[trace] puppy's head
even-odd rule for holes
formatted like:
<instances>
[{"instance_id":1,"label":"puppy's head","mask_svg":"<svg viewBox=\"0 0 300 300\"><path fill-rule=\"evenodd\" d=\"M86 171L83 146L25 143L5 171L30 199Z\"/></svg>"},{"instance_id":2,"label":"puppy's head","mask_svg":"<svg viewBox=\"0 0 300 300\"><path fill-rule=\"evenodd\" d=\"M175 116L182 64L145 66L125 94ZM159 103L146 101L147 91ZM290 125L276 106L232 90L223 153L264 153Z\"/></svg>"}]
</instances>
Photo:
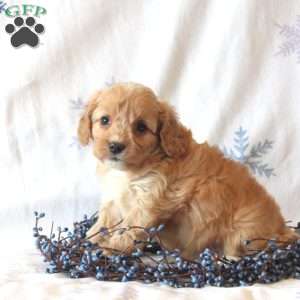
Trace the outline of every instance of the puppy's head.
<instances>
[{"instance_id":1,"label":"puppy's head","mask_svg":"<svg viewBox=\"0 0 300 300\"><path fill-rule=\"evenodd\" d=\"M154 156L161 157L168 157L177 158L181 157L187 153L191 138L191 133L178 122L175 112L168 104L159 101L151 89L138 84L128 83L118 84L111 87L95 93L91 98L80 121L78 129L78 134L80 142L84 145L88 144L90 140L93 140L94 153L97 158L113 167L122 168L138 167L143 165L149 161L153 161Z\"/></svg>"}]
</instances>

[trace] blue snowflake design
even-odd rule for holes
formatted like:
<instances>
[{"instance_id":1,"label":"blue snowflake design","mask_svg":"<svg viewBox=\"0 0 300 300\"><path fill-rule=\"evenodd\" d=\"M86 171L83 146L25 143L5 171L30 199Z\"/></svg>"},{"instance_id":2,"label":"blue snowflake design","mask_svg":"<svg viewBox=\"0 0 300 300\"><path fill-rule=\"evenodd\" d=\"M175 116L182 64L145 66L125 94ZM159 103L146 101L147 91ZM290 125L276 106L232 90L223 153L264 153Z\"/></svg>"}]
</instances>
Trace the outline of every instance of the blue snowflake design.
<instances>
[{"instance_id":1,"label":"blue snowflake design","mask_svg":"<svg viewBox=\"0 0 300 300\"><path fill-rule=\"evenodd\" d=\"M70 102L70 108L73 110L78 111L82 111L84 108L85 104L82 99L78 97L79 98L73 99L71 99Z\"/></svg>"},{"instance_id":2,"label":"blue snowflake design","mask_svg":"<svg viewBox=\"0 0 300 300\"><path fill-rule=\"evenodd\" d=\"M282 43L279 47L279 49L276 55L285 56L283 57L289 56L293 54L296 54L297 58L297 63L300 63L300 16L297 16L296 24L294 26L286 25L282 25L276 24L276 25L280 30L279 34L283 37L284 41Z\"/></svg>"},{"instance_id":3,"label":"blue snowflake design","mask_svg":"<svg viewBox=\"0 0 300 300\"><path fill-rule=\"evenodd\" d=\"M108 87L109 87L117 83L117 81L115 77L113 75L109 80L105 81L105 86Z\"/></svg>"},{"instance_id":4,"label":"blue snowflake design","mask_svg":"<svg viewBox=\"0 0 300 300\"><path fill-rule=\"evenodd\" d=\"M70 109L77 114L81 113L83 111L85 104L82 99L78 97L79 98L73 99L72 99L68 102L70 102ZM82 150L83 147L81 146L77 137L78 136L73 136L72 135L71 140L68 145L70 147L79 150L79 151Z\"/></svg>"},{"instance_id":5,"label":"blue snowflake design","mask_svg":"<svg viewBox=\"0 0 300 300\"><path fill-rule=\"evenodd\" d=\"M71 110L77 111L82 112L85 106L85 102L79 97L75 98L77 99L71 99L70 102L70 106ZM107 87L109 87L116 83L117 82L114 76L112 76L109 80L105 81L104 85Z\"/></svg>"},{"instance_id":6,"label":"blue snowflake design","mask_svg":"<svg viewBox=\"0 0 300 300\"><path fill-rule=\"evenodd\" d=\"M254 145L248 151L249 145L249 138L246 130L241 127L235 133L234 143L234 148L228 148L224 146L222 150L225 156L248 166L255 175L264 176L268 177L275 176L274 169L267 164L262 162L262 157L266 154L273 148L273 141L266 140L263 142L258 142L258 144Z\"/></svg>"},{"instance_id":7,"label":"blue snowflake design","mask_svg":"<svg viewBox=\"0 0 300 300\"><path fill-rule=\"evenodd\" d=\"M80 143L77 136L72 136L71 141L68 146L74 148L76 148L78 150L82 150L83 148Z\"/></svg>"}]
</instances>

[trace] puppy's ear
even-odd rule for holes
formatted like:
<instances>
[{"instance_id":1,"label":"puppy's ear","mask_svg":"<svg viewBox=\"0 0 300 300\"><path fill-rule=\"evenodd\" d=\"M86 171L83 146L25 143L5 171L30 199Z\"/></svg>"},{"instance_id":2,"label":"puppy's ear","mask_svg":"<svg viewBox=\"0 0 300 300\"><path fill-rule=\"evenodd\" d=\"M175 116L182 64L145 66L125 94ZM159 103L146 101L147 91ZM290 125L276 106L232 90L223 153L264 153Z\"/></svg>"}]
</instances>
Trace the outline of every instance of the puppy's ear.
<instances>
[{"instance_id":1,"label":"puppy's ear","mask_svg":"<svg viewBox=\"0 0 300 300\"><path fill-rule=\"evenodd\" d=\"M101 92L97 91L90 98L85 108L85 110L79 122L79 124L77 132L79 140L82 145L87 145L92 137L92 131L91 133L92 127L92 122L91 117L93 112L97 105L97 100Z\"/></svg>"},{"instance_id":2,"label":"puppy's ear","mask_svg":"<svg viewBox=\"0 0 300 300\"><path fill-rule=\"evenodd\" d=\"M160 133L159 131L161 141L161 145L166 154L170 157L177 158L184 156L187 152L189 148L192 138L191 131L187 129L179 122L175 111L170 105L165 102L160 102Z\"/></svg>"}]
</instances>

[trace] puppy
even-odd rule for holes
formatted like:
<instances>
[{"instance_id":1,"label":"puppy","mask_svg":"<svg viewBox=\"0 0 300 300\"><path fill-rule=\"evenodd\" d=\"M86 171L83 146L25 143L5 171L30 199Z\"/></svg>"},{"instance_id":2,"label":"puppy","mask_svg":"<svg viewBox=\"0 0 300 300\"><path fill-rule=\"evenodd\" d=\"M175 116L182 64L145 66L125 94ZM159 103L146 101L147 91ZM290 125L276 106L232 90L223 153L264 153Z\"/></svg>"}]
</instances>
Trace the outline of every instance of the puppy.
<instances>
[{"instance_id":1,"label":"puppy","mask_svg":"<svg viewBox=\"0 0 300 300\"><path fill-rule=\"evenodd\" d=\"M299 237L286 226L278 206L273 199L249 172L247 168L239 163L226 158L216 147L211 147L207 143L199 144L192 138L191 132L179 122L175 112L168 104L160 101L152 90L139 84L129 83L121 83L97 92L91 98L79 123L78 134L81 144L86 145L92 140L94 154L98 160L97 170L102 182L103 197L100 207L98 220L87 234L91 241L105 247L130 252L133 248L133 241L145 238L145 231L137 229L128 231L121 235L116 234L106 239L97 234L101 227L111 227L122 221L121 226L136 226L149 227L164 223L166 228L159 235L164 246L170 249L179 248L185 258L195 258L199 252L207 246L229 256L237 256L247 253L248 249L245 245L244 240L256 240L251 243L251 249L261 249L266 246L266 241L261 239L277 239L281 241L290 241Z\"/></svg>"}]
</instances>

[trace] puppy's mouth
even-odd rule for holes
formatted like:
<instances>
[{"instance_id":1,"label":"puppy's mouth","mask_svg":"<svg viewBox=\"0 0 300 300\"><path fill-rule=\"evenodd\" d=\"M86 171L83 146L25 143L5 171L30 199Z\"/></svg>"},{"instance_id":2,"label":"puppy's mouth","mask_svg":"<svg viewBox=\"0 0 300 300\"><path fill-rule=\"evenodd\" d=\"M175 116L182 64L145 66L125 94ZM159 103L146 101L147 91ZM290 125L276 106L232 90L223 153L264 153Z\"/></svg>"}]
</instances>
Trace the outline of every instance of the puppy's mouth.
<instances>
[{"instance_id":1,"label":"puppy's mouth","mask_svg":"<svg viewBox=\"0 0 300 300\"><path fill-rule=\"evenodd\" d=\"M109 160L117 162L123 161L121 159L115 156L109 158L111 159Z\"/></svg>"},{"instance_id":2,"label":"puppy's mouth","mask_svg":"<svg viewBox=\"0 0 300 300\"><path fill-rule=\"evenodd\" d=\"M105 162L109 167L114 169L123 170L125 166L124 161L124 160L117 156L109 156L106 160Z\"/></svg>"},{"instance_id":3,"label":"puppy's mouth","mask_svg":"<svg viewBox=\"0 0 300 300\"><path fill-rule=\"evenodd\" d=\"M114 162L124 162L124 156L119 154L115 155L111 154L108 156L108 160Z\"/></svg>"}]
</instances>

